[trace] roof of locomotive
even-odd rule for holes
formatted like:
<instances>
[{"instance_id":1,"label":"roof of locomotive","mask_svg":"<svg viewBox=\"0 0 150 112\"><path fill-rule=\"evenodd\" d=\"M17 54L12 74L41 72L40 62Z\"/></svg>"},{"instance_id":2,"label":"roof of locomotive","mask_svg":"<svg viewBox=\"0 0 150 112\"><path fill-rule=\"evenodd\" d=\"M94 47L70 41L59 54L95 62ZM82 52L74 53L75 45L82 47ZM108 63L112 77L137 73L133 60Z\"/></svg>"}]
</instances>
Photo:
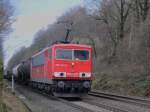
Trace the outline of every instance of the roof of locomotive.
<instances>
[{"instance_id":1,"label":"roof of locomotive","mask_svg":"<svg viewBox=\"0 0 150 112\"><path fill-rule=\"evenodd\" d=\"M56 46L61 47L61 46L65 47L63 46L70 47L68 46L76 47L80 47L91 48L91 46L90 45L80 44L75 44L71 43L67 44L61 44L63 43L59 44L56 44L52 45L52 47L58 47ZM50 47L51 47L51 46L50 46Z\"/></svg>"},{"instance_id":2,"label":"roof of locomotive","mask_svg":"<svg viewBox=\"0 0 150 112\"><path fill-rule=\"evenodd\" d=\"M65 44L59 43L60 44L55 44L51 45L36 53L31 57L33 57L38 55L39 54L40 54L46 50L50 48L57 47L63 47L61 46L66 47L70 47L68 46L75 47L80 47L87 48L91 48L91 46L89 45L81 44L77 44L69 43Z\"/></svg>"}]
</instances>

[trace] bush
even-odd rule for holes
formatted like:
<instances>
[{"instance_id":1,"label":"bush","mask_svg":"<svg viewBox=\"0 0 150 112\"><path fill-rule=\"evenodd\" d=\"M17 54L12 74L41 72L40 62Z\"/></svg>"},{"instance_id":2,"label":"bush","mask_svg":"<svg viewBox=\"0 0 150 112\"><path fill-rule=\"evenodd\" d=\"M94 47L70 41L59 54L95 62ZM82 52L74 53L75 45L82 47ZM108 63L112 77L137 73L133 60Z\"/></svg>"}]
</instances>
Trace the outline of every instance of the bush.
<instances>
[{"instance_id":1,"label":"bush","mask_svg":"<svg viewBox=\"0 0 150 112\"><path fill-rule=\"evenodd\" d=\"M145 97L146 96L150 96L150 75L149 74L145 74L144 76L137 78L139 79L135 82L135 86L141 90Z\"/></svg>"},{"instance_id":2,"label":"bush","mask_svg":"<svg viewBox=\"0 0 150 112\"><path fill-rule=\"evenodd\" d=\"M3 77L3 73L2 60L0 58L0 112L7 112L6 106L2 101L2 83L3 85L2 81Z\"/></svg>"},{"instance_id":3,"label":"bush","mask_svg":"<svg viewBox=\"0 0 150 112\"><path fill-rule=\"evenodd\" d=\"M7 108L5 104L3 102L0 106L0 112L7 112Z\"/></svg>"}]
</instances>

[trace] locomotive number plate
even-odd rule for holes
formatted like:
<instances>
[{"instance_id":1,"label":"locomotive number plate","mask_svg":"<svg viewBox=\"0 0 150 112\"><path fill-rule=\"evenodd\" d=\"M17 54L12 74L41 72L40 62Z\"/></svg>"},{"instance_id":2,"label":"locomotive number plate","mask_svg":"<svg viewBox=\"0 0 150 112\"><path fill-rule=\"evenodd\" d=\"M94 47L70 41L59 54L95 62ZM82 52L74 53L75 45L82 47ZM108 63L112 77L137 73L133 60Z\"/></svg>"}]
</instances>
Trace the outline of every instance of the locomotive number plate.
<instances>
[{"instance_id":1,"label":"locomotive number plate","mask_svg":"<svg viewBox=\"0 0 150 112\"><path fill-rule=\"evenodd\" d=\"M67 76L70 77L78 77L78 73L67 73Z\"/></svg>"}]
</instances>

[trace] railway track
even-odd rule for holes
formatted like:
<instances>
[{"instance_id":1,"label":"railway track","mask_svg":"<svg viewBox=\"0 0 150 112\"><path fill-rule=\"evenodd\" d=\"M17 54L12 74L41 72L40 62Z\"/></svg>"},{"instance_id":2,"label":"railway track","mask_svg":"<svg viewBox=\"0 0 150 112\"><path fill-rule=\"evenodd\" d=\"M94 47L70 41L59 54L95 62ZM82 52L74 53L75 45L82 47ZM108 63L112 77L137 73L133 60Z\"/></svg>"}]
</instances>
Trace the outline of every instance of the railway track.
<instances>
[{"instance_id":1,"label":"railway track","mask_svg":"<svg viewBox=\"0 0 150 112\"><path fill-rule=\"evenodd\" d=\"M77 98L73 99L68 99L60 98L53 96L48 93L47 92L36 89L29 87L23 86L24 89L28 89L28 90L39 94L47 98L48 99L52 100L56 100L68 105L79 110L83 112L113 112L111 111L98 106L90 104L88 104L84 102L80 99L75 99ZM23 93L20 91L22 91L19 87L17 90L21 93Z\"/></svg>"},{"instance_id":2,"label":"railway track","mask_svg":"<svg viewBox=\"0 0 150 112\"><path fill-rule=\"evenodd\" d=\"M80 98L78 99L74 98L76 99L70 99L72 98L68 99L60 98L53 96L46 92L38 89L37 88L33 88L30 86L25 86L16 84L16 91L17 93L23 95L24 97L24 90L29 91L31 91L40 95L41 95L46 98L52 100L58 101L68 105L74 108L83 112L113 112L108 109L104 109L106 108L101 107L91 104L84 102ZM29 110L29 112L33 112L32 111L28 105L22 101ZM9 81L8 83L10 85L11 85Z\"/></svg>"},{"instance_id":3,"label":"railway track","mask_svg":"<svg viewBox=\"0 0 150 112\"><path fill-rule=\"evenodd\" d=\"M150 109L150 100L148 100L140 98L126 96L113 94L107 93L96 91L92 91L88 94L91 96L97 97L104 98L112 100L119 101L132 104L133 105L135 105L145 107Z\"/></svg>"},{"instance_id":4,"label":"railway track","mask_svg":"<svg viewBox=\"0 0 150 112\"><path fill-rule=\"evenodd\" d=\"M90 104L93 104L97 106L108 110L112 112L132 112L130 111L116 107L106 104L102 103L92 102L88 100L83 99L85 100L82 101Z\"/></svg>"},{"instance_id":5,"label":"railway track","mask_svg":"<svg viewBox=\"0 0 150 112\"><path fill-rule=\"evenodd\" d=\"M41 94L46 97L50 99L54 99L66 104L71 106L84 112L129 112L127 111L126 111L119 109L111 107L107 105L106 107L106 104L104 109L104 106L97 105L82 101L82 99L78 98L60 98L53 96L48 93L42 91L38 91L40 90L30 88L31 90L37 93Z\"/></svg>"},{"instance_id":6,"label":"railway track","mask_svg":"<svg viewBox=\"0 0 150 112\"><path fill-rule=\"evenodd\" d=\"M49 99L51 99L56 100L71 106L84 112L132 112L127 110L126 110L116 107L112 107L114 106L104 104L90 103L89 101L85 101L83 97L83 99L76 99L76 98L74 99L70 98L72 99L68 98L70 99L66 98L68 99L64 98L60 98L50 95L50 94L43 91L41 91L37 89L32 88L28 88L26 89L30 89L30 90L40 94L45 97Z\"/></svg>"},{"instance_id":7,"label":"railway track","mask_svg":"<svg viewBox=\"0 0 150 112\"><path fill-rule=\"evenodd\" d=\"M53 100L51 99L59 101L72 107L84 112L135 112L133 111L115 106L114 106L100 102L98 104L97 100L96 102L92 102L89 100L85 98L81 99L72 99L74 100L58 98L53 96L46 92L40 90L25 86L21 86L16 89L20 92L24 90L20 88L28 89L26 90L31 91L32 91L41 95L48 99ZM90 92L89 95L96 97L94 98L99 97L101 97L107 99L105 98L112 100L124 102L129 103L129 102L130 101L125 100L125 97L124 99L116 96L111 94L109 95L105 94L107 93L94 92ZM139 102L142 102L142 105L146 104L143 102L146 100L141 99L141 101L138 101L138 102L134 100L134 102L133 101L131 102L130 103L134 104L136 102L139 106ZM149 102L147 99L146 102L147 106L149 106ZM140 111L135 111L138 112ZM133 98L131 99L133 100ZM141 103L140 104L141 106Z\"/></svg>"}]
</instances>

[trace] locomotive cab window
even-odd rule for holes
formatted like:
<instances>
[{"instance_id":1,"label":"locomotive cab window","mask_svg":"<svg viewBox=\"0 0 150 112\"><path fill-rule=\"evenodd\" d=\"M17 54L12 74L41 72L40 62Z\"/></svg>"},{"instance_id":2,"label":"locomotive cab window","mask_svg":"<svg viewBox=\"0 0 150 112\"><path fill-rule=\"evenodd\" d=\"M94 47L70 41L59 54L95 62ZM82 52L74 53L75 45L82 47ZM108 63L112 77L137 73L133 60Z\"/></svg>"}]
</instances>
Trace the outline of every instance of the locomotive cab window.
<instances>
[{"instance_id":1,"label":"locomotive cab window","mask_svg":"<svg viewBox=\"0 0 150 112\"><path fill-rule=\"evenodd\" d=\"M77 60L88 60L89 58L89 51L83 50L74 50L74 59Z\"/></svg>"},{"instance_id":2,"label":"locomotive cab window","mask_svg":"<svg viewBox=\"0 0 150 112\"><path fill-rule=\"evenodd\" d=\"M73 58L72 54L72 50L67 49L69 50L65 49L57 49L56 52L56 59L63 59L68 60L72 60L72 56Z\"/></svg>"},{"instance_id":3,"label":"locomotive cab window","mask_svg":"<svg viewBox=\"0 0 150 112\"><path fill-rule=\"evenodd\" d=\"M82 61L90 59L89 58L89 51L87 50L76 50L62 49L57 49L56 52L56 59L72 60L82 60Z\"/></svg>"}]
</instances>

